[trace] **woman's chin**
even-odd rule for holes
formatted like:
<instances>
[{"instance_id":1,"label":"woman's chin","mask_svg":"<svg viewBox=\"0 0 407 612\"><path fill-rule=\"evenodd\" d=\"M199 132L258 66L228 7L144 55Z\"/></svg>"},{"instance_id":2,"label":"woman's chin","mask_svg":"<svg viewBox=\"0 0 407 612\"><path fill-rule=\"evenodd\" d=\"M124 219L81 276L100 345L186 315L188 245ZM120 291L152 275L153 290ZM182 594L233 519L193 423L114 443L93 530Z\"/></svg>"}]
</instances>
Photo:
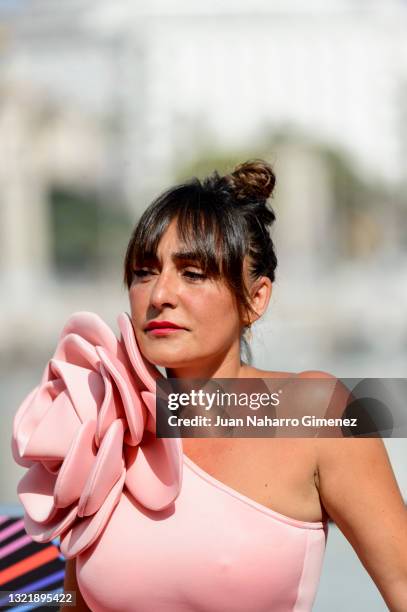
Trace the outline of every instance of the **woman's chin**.
<instances>
[{"instance_id":1,"label":"woman's chin","mask_svg":"<svg viewBox=\"0 0 407 612\"><path fill-rule=\"evenodd\" d=\"M164 354L158 351L147 351L142 354L150 362L156 366L167 368L171 369L178 368L185 366L189 361L185 359L185 355L182 356L178 355L179 356L173 354L169 355Z\"/></svg>"}]
</instances>

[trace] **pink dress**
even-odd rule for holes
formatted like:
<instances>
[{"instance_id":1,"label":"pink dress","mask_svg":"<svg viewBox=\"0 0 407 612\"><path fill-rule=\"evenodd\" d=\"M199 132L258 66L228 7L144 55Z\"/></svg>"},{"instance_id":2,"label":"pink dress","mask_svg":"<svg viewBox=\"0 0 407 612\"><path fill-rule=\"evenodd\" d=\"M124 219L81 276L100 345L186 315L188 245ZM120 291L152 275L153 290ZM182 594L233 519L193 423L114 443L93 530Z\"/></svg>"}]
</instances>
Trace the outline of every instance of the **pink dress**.
<instances>
[{"instance_id":1,"label":"pink dress","mask_svg":"<svg viewBox=\"0 0 407 612\"><path fill-rule=\"evenodd\" d=\"M129 317L124 312L119 318L120 340L96 314L83 312L72 315L63 330L53 358L48 363L39 386L28 395L15 415L12 445L15 460L28 469L18 485L18 493L25 510L25 525L28 533L38 542L47 542L57 536L61 537L61 550L68 559L76 558L77 579L82 594L90 609L95 611L174 612L303 612L311 610L318 585L327 537L327 523L300 521L273 511L213 478L183 454L181 439L159 439L155 437L155 380L161 374L141 357Z\"/></svg>"}]
</instances>

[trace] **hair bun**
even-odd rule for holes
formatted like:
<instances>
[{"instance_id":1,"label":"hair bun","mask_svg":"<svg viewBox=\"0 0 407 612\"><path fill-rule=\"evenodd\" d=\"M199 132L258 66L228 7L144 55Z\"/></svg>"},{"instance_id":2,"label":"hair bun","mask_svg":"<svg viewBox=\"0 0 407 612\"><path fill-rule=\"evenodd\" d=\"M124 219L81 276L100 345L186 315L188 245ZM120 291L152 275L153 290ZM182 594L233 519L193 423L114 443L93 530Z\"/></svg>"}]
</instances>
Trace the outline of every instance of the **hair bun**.
<instances>
[{"instance_id":1,"label":"hair bun","mask_svg":"<svg viewBox=\"0 0 407 612\"><path fill-rule=\"evenodd\" d=\"M275 175L270 165L262 159L254 159L245 162L236 166L233 172L225 177L230 187L233 189L236 199L241 200L250 200L265 201L272 195L276 180Z\"/></svg>"}]
</instances>

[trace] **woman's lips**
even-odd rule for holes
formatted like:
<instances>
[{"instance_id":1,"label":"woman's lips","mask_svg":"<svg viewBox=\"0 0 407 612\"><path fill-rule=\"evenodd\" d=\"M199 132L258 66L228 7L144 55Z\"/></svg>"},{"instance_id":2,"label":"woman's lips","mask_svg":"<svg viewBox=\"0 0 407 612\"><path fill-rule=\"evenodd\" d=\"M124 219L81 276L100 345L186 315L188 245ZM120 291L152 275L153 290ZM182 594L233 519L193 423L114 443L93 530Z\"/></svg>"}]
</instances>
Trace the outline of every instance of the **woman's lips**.
<instances>
[{"instance_id":1,"label":"woman's lips","mask_svg":"<svg viewBox=\"0 0 407 612\"><path fill-rule=\"evenodd\" d=\"M166 328L162 327L157 327L155 328L147 329L146 332L151 335L160 336L171 334L176 332L185 331L183 328L178 328L170 327Z\"/></svg>"}]
</instances>

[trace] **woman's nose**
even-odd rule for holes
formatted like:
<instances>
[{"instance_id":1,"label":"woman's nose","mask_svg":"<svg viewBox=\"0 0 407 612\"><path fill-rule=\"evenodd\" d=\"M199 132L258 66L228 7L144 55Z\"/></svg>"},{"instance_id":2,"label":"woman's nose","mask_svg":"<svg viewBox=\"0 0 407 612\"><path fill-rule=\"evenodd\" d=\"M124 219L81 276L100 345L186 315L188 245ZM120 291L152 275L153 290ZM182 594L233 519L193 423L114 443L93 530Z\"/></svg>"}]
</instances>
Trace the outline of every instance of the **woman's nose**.
<instances>
[{"instance_id":1,"label":"woman's nose","mask_svg":"<svg viewBox=\"0 0 407 612\"><path fill-rule=\"evenodd\" d=\"M150 302L152 306L158 309L161 309L166 306L174 308L177 304L178 300L178 281L176 276L170 272L165 272L161 271L157 276L154 282L150 298Z\"/></svg>"}]
</instances>

